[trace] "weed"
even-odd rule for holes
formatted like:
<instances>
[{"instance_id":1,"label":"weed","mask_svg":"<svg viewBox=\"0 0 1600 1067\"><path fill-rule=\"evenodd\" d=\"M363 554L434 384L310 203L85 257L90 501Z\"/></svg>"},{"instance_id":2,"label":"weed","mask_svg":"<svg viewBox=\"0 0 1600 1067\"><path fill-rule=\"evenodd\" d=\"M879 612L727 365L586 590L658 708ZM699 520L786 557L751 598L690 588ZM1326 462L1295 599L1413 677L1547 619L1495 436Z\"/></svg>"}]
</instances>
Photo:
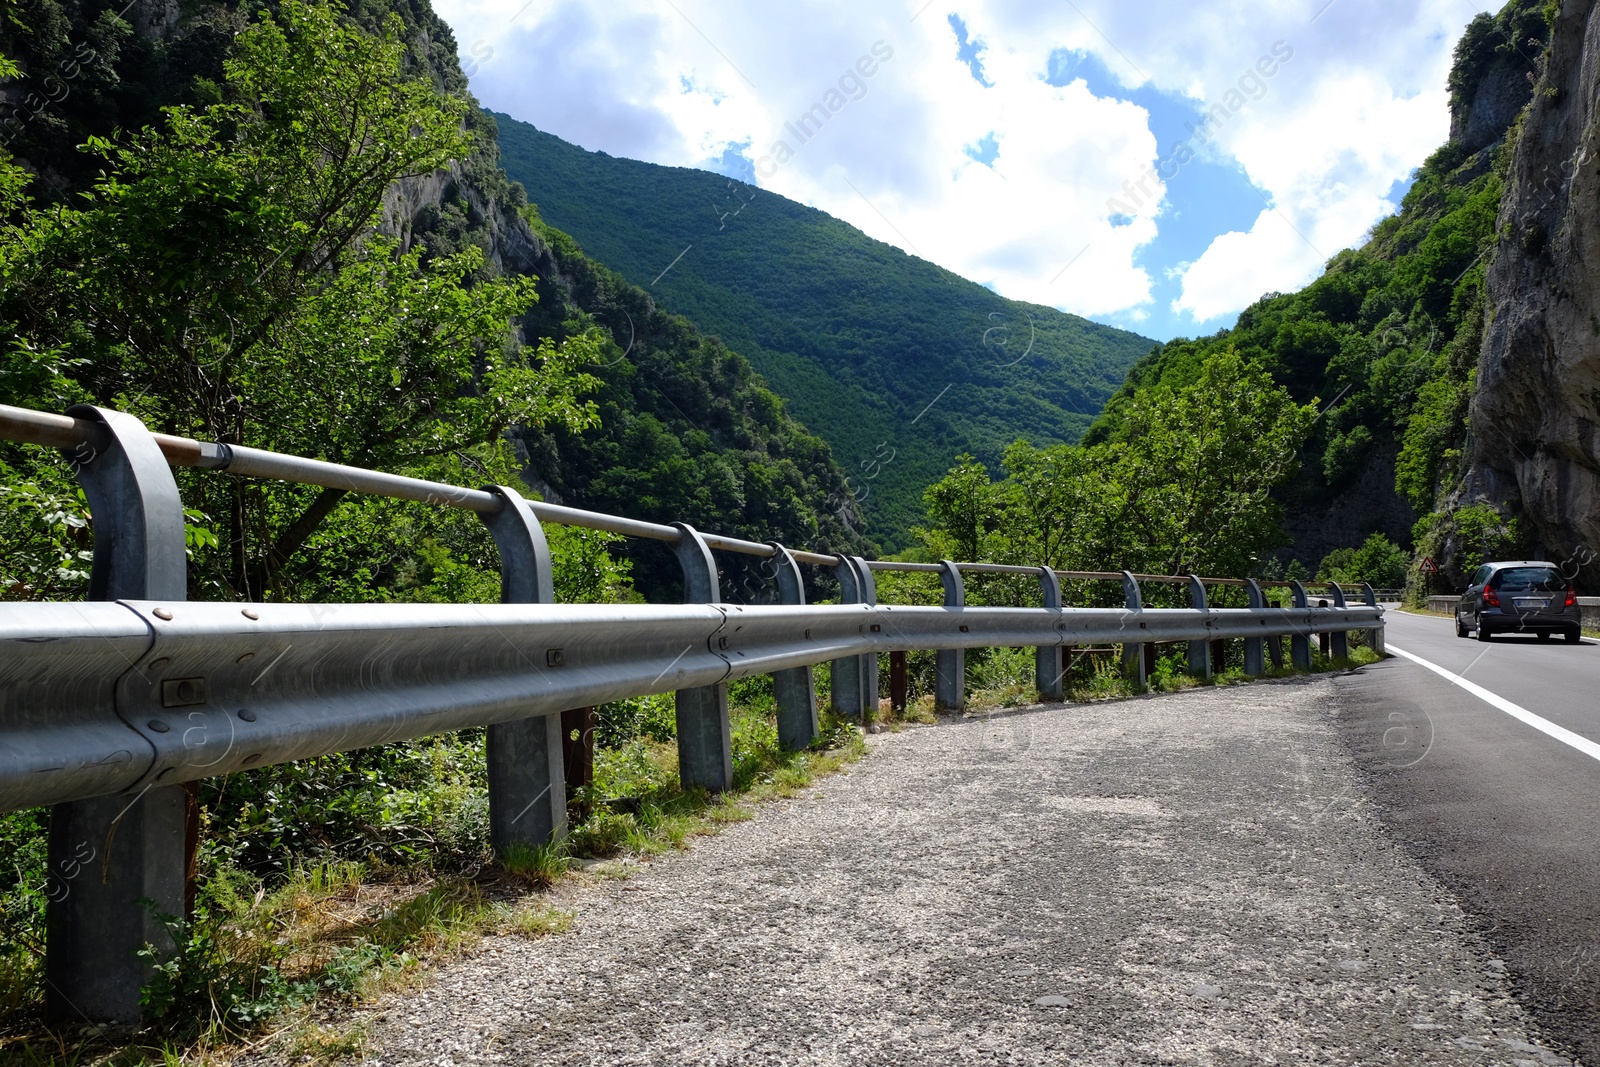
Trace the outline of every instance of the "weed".
<instances>
[{"instance_id":1,"label":"weed","mask_svg":"<svg viewBox=\"0 0 1600 1067\"><path fill-rule=\"evenodd\" d=\"M169 952L147 944L139 955L152 964L152 975L139 1000L151 1020L169 1023L175 1032L189 1037L212 1029L225 1033L244 1032L291 1005L305 1001L314 991L303 984L291 983L278 967L285 955L281 947L250 932L215 923L205 907L197 907L194 920L188 922L169 915L156 915L171 937L174 948ZM154 902L146 900L141 905L154 910Z\"/></svg>"},{"instance_id":2,"label":"weed","mask_svg":"<svg viewBox=\"0 0 1600 1067\"><path fill-rule=\"evenodd\" d=\"M347 1027L332 1026L309 1022L293 1031L283 1043L289 1061L297 1064L306 1063L319 1067L346 1059L357 1059L362 1056L369 1036L365 1025L360 1023Z\"/></svg>"},{"instance_id":3,"label":"weed","mask_svg":"<svg viewBox=\"0 0 1600 1067\"><path fill-rule=\"evenodd\" d=\"M508 909L495 931L502 934L518 936L531 940L566 932L572 927L576 917L575 913L541 904Z\"/></svg>"},{"instance_id":4,"label":"weed","mask_svg":"<svg viewBox=\"0 0 1600 1067\"><path fill-rule=\"evenodd\" d=\"M499 858L500 868L534 888L544 888L554 883L567 871L570 862L565 846L561 843L536 845L518 843L509 846L503 850Z\"/></svg>"}]
</instances>

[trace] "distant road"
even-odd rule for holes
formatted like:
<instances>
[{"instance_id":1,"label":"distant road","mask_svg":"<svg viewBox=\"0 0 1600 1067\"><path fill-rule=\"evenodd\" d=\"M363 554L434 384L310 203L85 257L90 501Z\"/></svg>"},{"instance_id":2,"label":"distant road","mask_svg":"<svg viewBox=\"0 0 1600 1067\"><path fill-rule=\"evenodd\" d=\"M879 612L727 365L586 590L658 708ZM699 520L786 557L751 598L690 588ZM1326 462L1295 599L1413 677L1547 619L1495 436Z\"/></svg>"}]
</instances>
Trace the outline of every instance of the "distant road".
<instances>
[{"instance_id":1,"label":"distant road","mask_svg":"<svg viewBox=\"0 0 1600 1067\"><path fill-rule=\"evenodd\" d=\"M1578 645L1511 635L1486 644L1456 637L1451 620L1390 611L1387 636L1392 651L1408 653L1337 680L1337 721L1371 781L1373 800L1403 844L1480 918L1484 935L1505 960L1525 1003L1557 1038L1590 1063L1600 1063L1600 646L1588 638Z\"/></svg>"}]
</instances>

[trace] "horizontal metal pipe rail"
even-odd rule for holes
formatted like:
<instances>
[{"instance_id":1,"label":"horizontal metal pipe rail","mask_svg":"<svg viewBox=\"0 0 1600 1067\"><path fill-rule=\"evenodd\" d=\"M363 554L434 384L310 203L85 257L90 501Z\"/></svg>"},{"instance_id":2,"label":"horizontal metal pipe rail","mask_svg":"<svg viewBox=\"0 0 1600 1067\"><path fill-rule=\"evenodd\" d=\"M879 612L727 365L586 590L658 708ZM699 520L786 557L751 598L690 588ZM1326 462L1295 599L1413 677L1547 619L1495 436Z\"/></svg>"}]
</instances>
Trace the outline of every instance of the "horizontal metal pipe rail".
<instances>
[{"instance_id":1,"label":"horizontal metal pipe rail","mask_svg":"<svg viewBox=\"0 0 1600 1067\"><path fill-rule=\"evenodd\" d=\"M172 435L150 434L170 465L211 470L247 477L257 477L459 508L483 514L497 514L504 506L504 498L489 492L242 446L204 442ZM0 439L52 447L87 456L105 452L111 441L105 425L84 419L0 405ZM678 543L683 535L676 527L536 501L526 502L540 520L672 543ZM709 533L702 535L712 548L766 558L775 556L772 545ZM832 567L838 564L836 556L797 551L792 553L799 562Z\"/></svg>"},{"instance_id":2,"label":"horizontal metal pipe rail","mask_svg":"<svg viewBox=\"0 0 1600 1067\"><path fill-rule=\"evenodd\" d=\"M1059 609L907 607L884 605L742 607L735 605L257 605L127 601L0 605L0 723L0 811L143 789L654 693L695 688L871 652L1210 640L1347 631L1380 625L1382 610L1368 607L1289 609Z\"/></svg>"}]
</instances>

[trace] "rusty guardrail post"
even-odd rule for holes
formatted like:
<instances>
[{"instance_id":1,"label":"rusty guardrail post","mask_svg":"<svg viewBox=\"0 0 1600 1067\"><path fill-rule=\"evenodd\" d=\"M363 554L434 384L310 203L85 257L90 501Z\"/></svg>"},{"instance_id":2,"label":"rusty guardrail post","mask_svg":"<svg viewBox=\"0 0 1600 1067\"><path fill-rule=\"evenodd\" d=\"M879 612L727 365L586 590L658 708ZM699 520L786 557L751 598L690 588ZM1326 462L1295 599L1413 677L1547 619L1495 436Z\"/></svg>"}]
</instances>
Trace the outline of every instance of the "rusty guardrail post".
<instances>
[{"instance_id":1,"label":"rusty guardrail post","mask_svg":"<svg viewBox=\"0 0 1600 1067\"><path fill-rule=\"evenodd\" d=\"M710 686L679 690L675 694L680 780L685 789L704 788L714 792L729 790L733 783L731 737L727 685L724 681ZM717 566L709 547L702 536L690 525L673 523L683 536L672 546L684 577L684 603L721 603Z\"/></svg>"},{"instance_id":2,"label":"rusty guardrail post","mask_svg":"<svg viewBox=\"0 0 1600 1067\"><path fill-rule=\"evenodd\" d=\"M941 649L936 651L936 705L939 710L962 711L965 705L965 649ZM964 580L956 563L946 560L940 562L941 571L940 576L944 594L943 603L946 608L961 608L965 606Z\"/></svg>"},{"instance_id":3,"label":"rusty guardrail post","mask_svg":"<svg viewBox=\"0 0 1600 1067\"><path fill-rule=\"evenodd\" d=\"M907 654L905 650L895 650L890 652L890 677L891 711L898 714L906 712L908 703Z\"/></svg>"},{"instance_id":4,"label":"rusty guardrail post","mask_svg":"<svg viewBox=\"0 0 1600 1067\"><path fill-rule=\"evenodd\" d=\"M801 751L813 744L820 734L814 679L810 667L798 667L775 672L773 676L780 746L786 751ZM780 603L787 605L805 605L804 587L798 565L791 554L782 544L770 542L776 553L773 558Z\"/></svg>"},{"instance_id":5,"label":"rusty guardrail post","mask_svg":"<svg viewBox=\"0 0 1600 1067\"><path fill-rule=\"evenodd\" d=\"M57 1022L137 1024L141 1017L140 992L152 968L136 954L148 943L170 952L173 943L159 916L184 916L188 854L186 846L189 796L183 785L150 785L134 796L116 795L55 805L51 810L47 849L46 1011ZM87 497L93 521L94 549L89 600L186 600L185 530L181 499L168 464L147 428L131 415L80 404L66 414L102 423L110 441L102 452L86 447L63 451ZM155 749L130 722L126 750L106 756L149 764Z\"/></svg>"},{"instance_id":6,"label":"rusty guardrail post","mask_svg":"<svg viewBox=\"0 0 1600 1067\"><path fill-rule=\"evenodd\" d=\"M1122 652L1124 671L1135 685L1141 688L1148 686L1149 671L1143 638L1125 631ZM1137 580L1130 571L1123 571L1122 584L1125 596L1125 608L1130 612L1143 612L1142 597Z\"/></svg>"},{"instance_id":7,"label":"rusty guardrail post","mask_svg":"<svg viewBox=\"0 0 1600 1067\"><path fill-rule=\"evenodd\" d=\"M1259 676L1265 672L1264 655L1264 638L1245 638L1244 653L1246 675ZM1253 609L1263 609L1267 607L1265 596L1258 583L1253 579L1247 579L1248 606Z\"/></svg>"},{"instance_id":8,"label":"rusty guardrail post","mask_svg":"<svg viewBox=\"0 0 1600 1067\"><path fill-rule=\"evenodd\" d=\"M1060 645L1041 646L1036 646L1036 685L1040 702L1061 702L1064 698L1064 673ZM1043 608L1058 611L1062 606L1062 594L1059 577L1051 567L1040 567L1039 574Z\"/></svg>"},{"instance_id":9,"label":"rusty guardrail post","mask_svg":"<svg viewBox=\"0 0 1600 1067\"><path fill-rule=\"evenodd\" d=\"M1209 642L1204 640L1188 642L1188 669L1192 675L1208 680L1213 677L1213 665ZM1207 594L1204 585L1198 576L1189 575L1189 586L1192 608L1201 611L1209 611Z\"/></svg>"},{"instance_id":10,"label":"rusty guardrail post","mask_svg":"<svg viewBox=\"0 0 1600 1067\"><path fill-rule=\"evenodd\" d=\"M567 779L563 713L491 725L486 730L486 754L491 846L503 858L511 848L544 846L561 838L567 827ZM506 486L488 486L484 489L497 495L505 502L500 512L478 514L495 541L501 560L501 603L553 604L555 600L550 555L542 527L520 494ZM562 664L550 657L542 667L558 670Z\"/></svg>"},{"instance_id":11,"label":"rusty guardrail post","mask_svg":"<svg viewBox=\"0 0 1600 1067\"><path fill-rule=\"evenodd\" d=\"M1291 649L1292 663L1295 668L1308 671L1312 669L1312 656L1309 636L1302 634L1293 634L1291 638ZM1309 600L1303 584L1296 580L1290 582L1293 608L1309 611Z\"/></svg>"}]
</instances>

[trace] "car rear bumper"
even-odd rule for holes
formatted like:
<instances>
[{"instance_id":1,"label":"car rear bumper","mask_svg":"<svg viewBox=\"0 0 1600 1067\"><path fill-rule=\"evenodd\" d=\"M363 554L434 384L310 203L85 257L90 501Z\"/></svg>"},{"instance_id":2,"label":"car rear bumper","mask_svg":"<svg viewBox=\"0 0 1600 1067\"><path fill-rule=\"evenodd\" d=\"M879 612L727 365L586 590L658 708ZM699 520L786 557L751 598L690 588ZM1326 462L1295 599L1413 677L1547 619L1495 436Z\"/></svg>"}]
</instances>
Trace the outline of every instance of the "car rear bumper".
<instances>
[{"instance_id":1,"label":"car rear bumper","mask_svg":"<svg viewBox=\"0 0 1600 1067\"><path fill-rule=\"evenodd\" d=\"M1480 617L1481 624L1494 633L1563 633L1581 630L1581 613L1577 607L1558 612L1519 612L1511 610L1489 608L1484 610Z\"/></svg>"}]
</instances>

